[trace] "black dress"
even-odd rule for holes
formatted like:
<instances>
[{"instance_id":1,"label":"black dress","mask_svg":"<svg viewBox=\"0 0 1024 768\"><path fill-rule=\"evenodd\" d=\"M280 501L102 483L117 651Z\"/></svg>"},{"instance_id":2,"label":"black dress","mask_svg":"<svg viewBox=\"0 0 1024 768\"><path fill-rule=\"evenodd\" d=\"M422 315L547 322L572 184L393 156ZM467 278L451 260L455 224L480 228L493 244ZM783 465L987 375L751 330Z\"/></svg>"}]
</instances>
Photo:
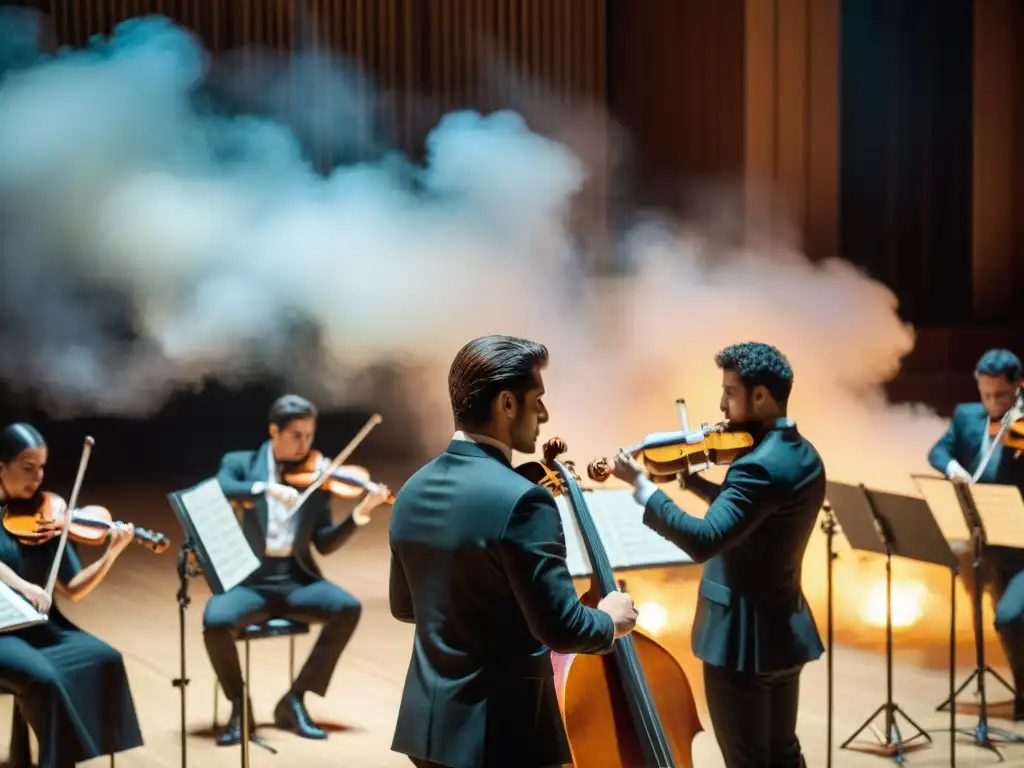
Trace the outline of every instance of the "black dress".
<instances>
[{"instance_id":1,"label":"black dress","mask_svg":"<svg viewBox=\"0 0 1024 768\"><path fill-rule=\"evenodd\" d=\"M141 746L143 741L122 656L117 650L78 628L62 615L54 600L48 623L0 634L0 690L15 694L18 708L35 733L39 744L39 768L69 768L79 762ZM57 539L38 546L22 546L0 526L0 559L23 578L34 584L45 586L58 544ZM59 571L59 580L66 584L83 569L73 543L69 541Z\"/></svg>"}]
</instances>

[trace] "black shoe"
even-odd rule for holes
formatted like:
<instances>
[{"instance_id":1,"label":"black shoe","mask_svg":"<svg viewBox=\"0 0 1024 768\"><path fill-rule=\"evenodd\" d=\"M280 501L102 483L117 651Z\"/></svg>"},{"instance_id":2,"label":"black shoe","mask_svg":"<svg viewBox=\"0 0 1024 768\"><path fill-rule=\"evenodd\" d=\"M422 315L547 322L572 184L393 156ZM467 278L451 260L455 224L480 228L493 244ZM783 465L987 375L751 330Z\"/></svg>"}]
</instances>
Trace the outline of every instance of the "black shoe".
<instances>
[{"instance_id":1,"label":"black shoe","mask_svg":"<svg viewBox=\"0 0 1024 768\"><path fill-rule=\"evenodd\" d=\"M310 739L326 739L328 734L314 723L306 709L300 695L290 692L281 699L275 708L274 715L275 727L295 733L302 737Z\"/></svg>"},{"instance_id":2,"label":"black shoe","mask_svg":"<svg viewBox=\"0 0 1024 768\"><path fill-rule=\"evenodd\" d=\"M233 746L241 743L242 735L242 703L238 702L233 704L230 718L227 725L224 730L217 739L217 746ZM255 722L252 713L251 702L249 708L249 733L251 739L255 731Z\"/></svg>"}]
</instances>

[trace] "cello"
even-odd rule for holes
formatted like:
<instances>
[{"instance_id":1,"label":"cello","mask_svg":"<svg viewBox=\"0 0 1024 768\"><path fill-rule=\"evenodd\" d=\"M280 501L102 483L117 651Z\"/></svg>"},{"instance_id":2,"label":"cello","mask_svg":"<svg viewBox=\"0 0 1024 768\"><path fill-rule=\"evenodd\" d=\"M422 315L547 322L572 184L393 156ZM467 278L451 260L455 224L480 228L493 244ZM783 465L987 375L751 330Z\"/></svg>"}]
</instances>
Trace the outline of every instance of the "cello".
<instances>
[{"instance_id":1,"label":"cello","mask_svg":"<svg viewBox=\"0 0 1024 768\"><path fill-rule=\"evenodd\" d=\"M610 653L602 655L551 654L558 700L576 768L602 768L613 765L634 768L692 768L692 740L702 729L690 683L676 658L638 625L632 633L616 640ZM524 463L515 469L522 476L548 489L554 496L565 495L576 521L593 570L591 586L583 599L589 606L618 588L615 575L571 464L561 465L555 458L566 451L566 444L557 437L545 443L542 461Z\"/></svg>"}]
</instances>

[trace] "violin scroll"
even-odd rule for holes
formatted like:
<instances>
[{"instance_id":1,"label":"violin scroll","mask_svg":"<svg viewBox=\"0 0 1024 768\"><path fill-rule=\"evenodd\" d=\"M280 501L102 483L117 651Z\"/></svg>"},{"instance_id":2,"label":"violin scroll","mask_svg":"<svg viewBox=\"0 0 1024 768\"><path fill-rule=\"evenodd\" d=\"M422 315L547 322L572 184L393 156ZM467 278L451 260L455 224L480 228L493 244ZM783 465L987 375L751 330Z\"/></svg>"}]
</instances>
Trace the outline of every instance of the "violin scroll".
<instances>
[{"instance_id":1,"label":"violin scroll","mask_svg":"<svg viewBox=\"0 0 1024 768\"><path fill-rule=\"evenodd\" d=\"M602 483L608 480L612 473L612 466L607 458L601 458L590 462L587 466L587 473L589 478L595 482Z\"/></svg>"},{"instance_id":2,"label":"violin scroll","mask_svg":"<svg viewBox=\"0 0 1024 768\"><path fill-rule=\"evenodd\" d=\"M567 491L566 483L555 465L558 456L564 454L567 450L567 443L561 437L555 437L548 440L542 448L543 460L526 462L516 467L516 472L532 482L545 488L556 497ZM563 465L576 484L580 485L580 479L575 469L573 462L567 460Z\"/></svg>"}]
</instances>

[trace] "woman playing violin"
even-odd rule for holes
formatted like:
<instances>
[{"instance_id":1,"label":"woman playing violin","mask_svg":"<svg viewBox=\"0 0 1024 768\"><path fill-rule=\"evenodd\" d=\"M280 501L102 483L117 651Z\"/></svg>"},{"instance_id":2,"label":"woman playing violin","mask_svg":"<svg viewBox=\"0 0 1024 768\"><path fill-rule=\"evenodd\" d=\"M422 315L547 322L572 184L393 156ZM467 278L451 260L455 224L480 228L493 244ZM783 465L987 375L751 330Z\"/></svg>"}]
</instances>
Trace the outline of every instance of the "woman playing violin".
<instances>
[{"instance_id":1,"label":"woman playing violin","mask_svg":"<svg viewBox=\"0 0 1024 768\"><path fill-rule=\"evenodd\" d=\"M0 579L43 612L49 610L48 622L0 635L0 689L15 694L17 706L38 737L40 768L66 768L79 762L141 746L143 742L121 653L74 625L51 603L44 588L58 550L60 525L44 525L43 541L22 542L0 527ZM48 456L46 441L33 426L16 422L0 430L0 503L5 505L25 504L38 497ZM106 551L95 563L83 568L72 541L67 541L56 582L57 589L74 601L80 600L98 586L117 557L134 538L131 526L112 529Z\"/></svg>"}]
</instances>

